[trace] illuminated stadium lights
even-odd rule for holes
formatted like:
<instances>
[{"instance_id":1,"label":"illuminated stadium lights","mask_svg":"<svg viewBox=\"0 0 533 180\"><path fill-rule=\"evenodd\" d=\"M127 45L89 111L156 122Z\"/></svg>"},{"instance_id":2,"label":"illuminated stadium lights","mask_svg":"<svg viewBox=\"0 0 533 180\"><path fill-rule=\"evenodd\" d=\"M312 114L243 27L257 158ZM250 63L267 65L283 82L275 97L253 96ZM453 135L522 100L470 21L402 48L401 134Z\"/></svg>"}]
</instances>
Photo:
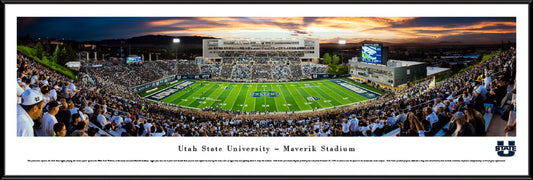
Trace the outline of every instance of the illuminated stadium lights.
<instances>
[{"instance_id":1,"label":"illuminated stadium lights","mask_svg":"<svg viewBox=\"0 0 533 180\"><path fill-rule=\"evenodd\" d=\"M178 59L177 57L178 53L178 46L180 42L180 39L178 38L174 38L173 41L174 44L176 44L176 62Z\"/></svg>"},{"instance_id":2,"label":"illuminated stadium lights","mask_svg":"<svg viewBox=\"0 0 533 180\"><path fill-rule=\"evenodd\" d=\"M343 45L346 44L346 40L339 40L338 43L339 44Z\"/></svg>"}]
</instances>

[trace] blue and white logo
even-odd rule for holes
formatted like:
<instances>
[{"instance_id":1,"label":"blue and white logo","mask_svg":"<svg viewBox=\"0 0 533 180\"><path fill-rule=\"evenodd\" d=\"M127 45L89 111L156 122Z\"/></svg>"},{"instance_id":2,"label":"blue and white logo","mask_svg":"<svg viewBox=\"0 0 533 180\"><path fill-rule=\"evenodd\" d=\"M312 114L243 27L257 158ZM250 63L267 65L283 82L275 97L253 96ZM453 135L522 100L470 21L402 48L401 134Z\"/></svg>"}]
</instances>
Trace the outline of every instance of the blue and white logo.
<instances>
[{"instance_id":1,"label":"blue and white logo","mask_svg":"<svg viewBox=\"0 0 533 180\"><path fill-rule=\"evenodd\" d=\"M272 97L276 97L280 94L278 92L272 91L253 91L255 92L251 93L252 97L261 97L267 95L265 96Z\"/></svg>"},{"instance_id":2,"label":"blue and white logo","mask_svg":"<svg viewBox=\"0 0 533 180\"><path fill-rule=\"evenodd\" d=\"M307 97L307 100L312 101L317 101L321 99L318 97Z\"/></svg>"},{"instance_id":3,"label":"blue and white logo","mask_svg":"<svg viewBox=\"0 0 533 180\"><path fill-rule=\"evenodd\" d=\"M497 141L497 146L495 146L495 151L497 151L497 154L502 157L509 157L514 156L516 150L515 141L508 141L508 145L506 146L504 145L504 141ZM507 150L507 154L506 152Z\"/></svg>"},{"instance_id":4,"label":"blue and white logo","mask_svg":"<svg viewBox=\"0 0 533 180\"><path fill-rule=\"evenodd\" d=\"M231 87L227 86L225 86L220 88L224 89L231 89Z\"/></svg>"}]
</instances>

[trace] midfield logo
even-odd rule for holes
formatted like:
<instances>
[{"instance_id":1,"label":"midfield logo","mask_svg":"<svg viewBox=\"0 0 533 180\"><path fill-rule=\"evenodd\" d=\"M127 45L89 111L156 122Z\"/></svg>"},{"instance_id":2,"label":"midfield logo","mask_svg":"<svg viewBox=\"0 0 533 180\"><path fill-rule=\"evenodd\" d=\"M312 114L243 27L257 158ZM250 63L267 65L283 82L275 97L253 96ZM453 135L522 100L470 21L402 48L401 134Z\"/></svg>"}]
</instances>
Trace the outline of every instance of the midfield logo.
<instances>
[{"instance_id":1,"label":"midfield logo","mask_svg":"<svg viewBox=\"0 0 533 180\"><path fill-rule=\"evenodd\" d=\"M251 93L252 97L261 97L265 95L269 96L270 97L276 97L280 94L278 92L272 91L253 91L255 92Z\"/></svg>"},{"instance_id":2,"label":"midfield logo","mask_svg":"<svg viewBox=\"0 0 533 180\"><path fill-rule=\"evenodd\" d=\"M320 100L320 98L318 97L311 96L313 97L307 97L307 100L310 101L316 101Z\"/></svg>"},{"instance_id":3,"label":"midfield logo","mask_svg":"<svg viewBox=\"0 0 533 180\"><path fill-rule=\"evenodd\" d=\"M504 141L497 141L497 146L495 146L495 150L496 150L498 155L502 157L509 157L514 156L516 150L515 141L508 141L508 146L504 146ZM507 153L504 152L507 151Z\"/></svg>"}]
</instances>

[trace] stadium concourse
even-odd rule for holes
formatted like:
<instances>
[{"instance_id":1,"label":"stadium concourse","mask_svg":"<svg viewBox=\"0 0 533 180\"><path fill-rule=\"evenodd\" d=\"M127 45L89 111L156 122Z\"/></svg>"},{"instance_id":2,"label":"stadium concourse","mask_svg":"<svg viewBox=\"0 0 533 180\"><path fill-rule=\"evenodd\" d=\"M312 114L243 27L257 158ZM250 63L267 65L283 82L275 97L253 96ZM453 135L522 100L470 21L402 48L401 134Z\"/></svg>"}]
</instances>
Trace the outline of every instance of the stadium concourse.
<instances>
[{"instance_id":1,"label":"stadium concourse","mask_svg":"<svg viewBox=\"0 0 533 180\"><path fill-rule=\"evenodd\" d=\"M17 136L484 136L494 113L510 123L500 131L512 131L516 127L515 112L515 88L516 66L515 49L511 48L500 55L448 79L433 84L431 78L402 90L394 91L375 99L369 100L356 105L342 108L304 113L272 114L246 114L231 112L196 111L147 101L134 92L129 87L151 81L177 72L185 74L193 74L201 72L217 72L220 77L231 77L270 76L291 79L304 75L321 67L302 68L298 62L288 59L289 65L272 65L270 70L254 72L254 68L243 65L216 65L198 66L173 62L152 62L132 66L108 64L100 68L83 67L78 75L79 83L45 67L31 59L18 54L17 61Z\"/></svg>"}]
</instances>

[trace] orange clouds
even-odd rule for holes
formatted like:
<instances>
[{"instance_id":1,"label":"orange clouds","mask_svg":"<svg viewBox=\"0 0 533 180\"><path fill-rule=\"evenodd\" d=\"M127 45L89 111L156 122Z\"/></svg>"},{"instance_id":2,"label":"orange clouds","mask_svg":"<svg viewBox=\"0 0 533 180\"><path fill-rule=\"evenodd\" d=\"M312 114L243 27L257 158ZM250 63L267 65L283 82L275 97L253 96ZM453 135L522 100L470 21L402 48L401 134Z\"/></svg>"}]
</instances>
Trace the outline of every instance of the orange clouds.
<instances>
[{"instance_id":1,"label":"orange clouds","mask_svg":"<svg viewBox=\"0 0 533 180\"><path fill-rule=\"evenodd\" d=\"M153 26L167 26L183 22L187 21L188 20L178 19L169 19L165 20L159 20L148 22L148 25Z\"/></svg>"},{"instance_id":2,"label":"orange clouds","mask_svg":"<svg viewBox=\"0 0 533 180\"><path fill-rule=\"evenodd\" d=\"M155 34L197 34L213 36L222 38L231 36L236 38L240 32L245 39L249 36L257 37L267 33L271 36L280 37L297 36L304 35L307 37L317 38L322 41L327 40L340 39L369 39L373 38L380 39L437 39L443 37L458 35L475 34L516 33L516 22L506 21L496 21L492 20L476 21L466 23L462 21L469 18L459 18L457 23L449 20L443 22L446 24L440 24L436 21L442 21L442 19L436 18L432 19L427 17L421 21L417 21L421 17L196 17L192 18L171 19L152 21L148 23L151 26L164 28L148 33Z\"/></svg>"}]
</instances>

